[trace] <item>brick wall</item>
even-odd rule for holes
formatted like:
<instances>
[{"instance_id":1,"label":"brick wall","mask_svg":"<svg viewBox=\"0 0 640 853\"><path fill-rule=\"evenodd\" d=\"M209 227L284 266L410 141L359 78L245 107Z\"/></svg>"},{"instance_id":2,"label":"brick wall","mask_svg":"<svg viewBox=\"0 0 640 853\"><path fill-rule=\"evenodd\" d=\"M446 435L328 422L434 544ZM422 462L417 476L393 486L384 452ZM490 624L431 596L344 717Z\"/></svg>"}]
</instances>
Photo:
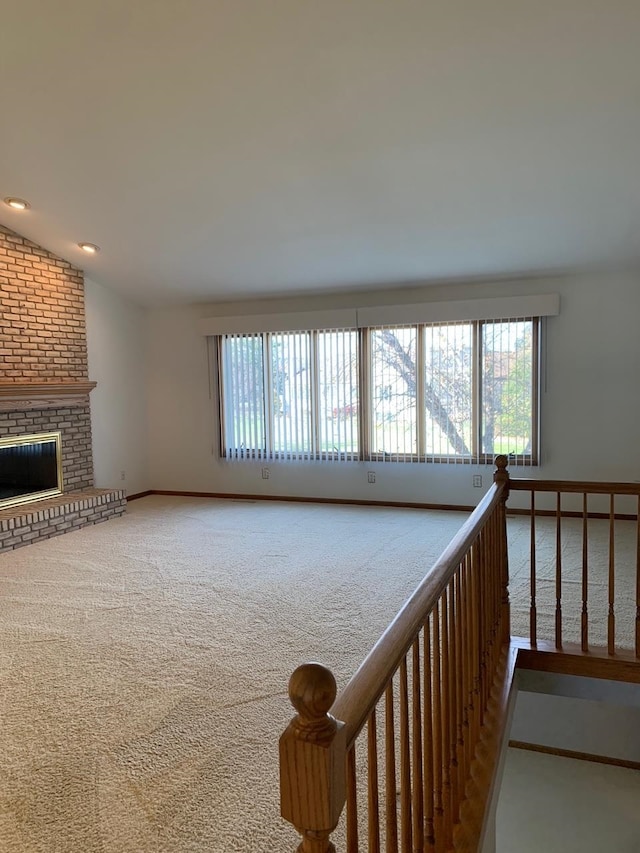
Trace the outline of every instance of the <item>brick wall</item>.
<instances>
[{"instance_id":1,"label":"brick wall","mask_svg":"<svg viewBox=\"0 0 640 853\"><path fill-rule=\"evenodd\" d=\"M84 281L82 271L23 237L0 225L0 379L18 381L79 380L88 378L87 350L84 305Z\"/></svg>"}]
</instances>

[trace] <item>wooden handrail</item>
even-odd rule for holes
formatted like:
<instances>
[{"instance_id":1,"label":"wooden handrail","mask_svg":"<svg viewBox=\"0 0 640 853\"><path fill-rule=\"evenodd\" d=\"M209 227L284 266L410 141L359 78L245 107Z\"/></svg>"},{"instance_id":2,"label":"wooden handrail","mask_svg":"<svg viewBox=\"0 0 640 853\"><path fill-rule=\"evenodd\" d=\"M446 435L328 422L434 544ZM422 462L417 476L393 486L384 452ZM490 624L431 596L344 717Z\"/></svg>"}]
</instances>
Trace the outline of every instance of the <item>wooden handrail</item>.
<instances>
[{"instance_id":1,"label":"wooden handrail","mask_svg":"<svg viewBox=\"0 0 640 853\"><path fill-rule=\"evenodd\" d=\"M640 483L622 482L567 481L561 480L546 480L515 478L509 478L510 491L562 492L562 493L631 495L636 496L640 495Z\"/></svg>"},{"instance_id":2,"label":"wooden handrail","mask_svg":"<svg viewBox=\"0 0 640 853\"><path fill-rule=\"evenodd\" d=\"M432 611L461 561L478 535L486 519L501 499L505 487L504 483L493 483L472 514L449 544L428 574L419 585L381 636L335 702L331 709L332 716L344 723L348 749L352 745L382 694L395 671L411 646L425 619L425 615Z\"/></svg>"}]
</instances>

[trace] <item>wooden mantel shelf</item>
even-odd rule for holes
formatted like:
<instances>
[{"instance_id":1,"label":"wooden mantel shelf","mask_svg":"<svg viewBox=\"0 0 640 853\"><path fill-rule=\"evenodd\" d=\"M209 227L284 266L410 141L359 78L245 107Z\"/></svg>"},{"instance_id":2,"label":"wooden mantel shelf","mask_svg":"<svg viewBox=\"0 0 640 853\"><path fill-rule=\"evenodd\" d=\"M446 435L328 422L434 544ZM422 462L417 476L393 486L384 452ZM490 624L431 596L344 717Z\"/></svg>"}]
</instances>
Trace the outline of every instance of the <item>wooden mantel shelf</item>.
<instances>
[{"instance_id":1,"label":"wooden mantel shelf","mask_svg":"<svg viewBox=\"0 0 640 853\"><path fill-rule=\"evenodd\" d=\"M10 382L0 380L0 411L20 411L24 410L69 407L76 407L88 405L89 394L98 383L88 380L52 382Z\"/></svg>"}]
</instances>

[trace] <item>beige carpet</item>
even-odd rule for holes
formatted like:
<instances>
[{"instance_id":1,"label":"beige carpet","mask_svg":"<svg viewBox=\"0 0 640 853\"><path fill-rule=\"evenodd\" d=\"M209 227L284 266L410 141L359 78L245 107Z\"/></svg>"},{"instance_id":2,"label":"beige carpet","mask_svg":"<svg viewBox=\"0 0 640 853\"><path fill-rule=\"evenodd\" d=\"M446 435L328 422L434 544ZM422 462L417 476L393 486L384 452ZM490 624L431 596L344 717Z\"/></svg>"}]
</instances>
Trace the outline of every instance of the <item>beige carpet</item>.
<instances>
[{"instance_id":1,"label":"beige carpet","mask_svg":"<svg viewBox=\"0 0 640 853\"><path fill-rule=\"evenodd\" d=\"M278 817L277 738L292 714L285 695L288 675L302 661L320 659L333 669L340 685L345 683L371 645L466 517L458 513L316 505L152 497L133 503L126 517L0 556L0 852L7 853L193 853L216 851L294 851L297 837ZM517 554L513 557L515 622L526 612L520 587L524 569ZM522 522L515 520L512 532L517 549L528 550Z\"/></svg>"}]
</instances>

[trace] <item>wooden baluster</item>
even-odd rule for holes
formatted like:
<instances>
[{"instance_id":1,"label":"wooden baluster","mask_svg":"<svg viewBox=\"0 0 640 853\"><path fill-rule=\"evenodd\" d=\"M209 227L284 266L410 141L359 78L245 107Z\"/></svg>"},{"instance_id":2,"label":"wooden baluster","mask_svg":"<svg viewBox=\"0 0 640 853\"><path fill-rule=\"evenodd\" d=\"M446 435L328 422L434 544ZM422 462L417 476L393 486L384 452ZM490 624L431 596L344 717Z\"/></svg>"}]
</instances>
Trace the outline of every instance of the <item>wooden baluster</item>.
<instances>
[{"instance_id":1,"label":"wooden baluster","mask_svg":"<svg viewBox=\"0 0 640 853\"><path fill-rule=\"evenodd\" d=\"M474 741L474 640L473 617L472 572L472 552L470 551L465 558L464 609L465 641L465 687L467 712L466 719L466 764L465 779L468 774L472 759L475 746Z\"/></svg>"},{"instance_id":2,"label":"wooden baluster","mask_svg":"<svg viewBox=\"0 0 640 853\"><path fill-rule=\"evenodd\" d=\"M425 825L425 844L427 848L435 846L434 807L434 760L433 727L432 684L433 667L431 645L431 616L428 616L424 628L423 638L424 646L423 690L424 696L423 721L424 734L423 741L424 768L423 773L423 790L424 802L423 809Z\"/></svg>"},{"instance_id":3,"label":"wooden baluster","mask_svg":"<svg viewBox=\"0 0 640 853\"><path fill-rule=\"evenodd\" d=\"M640 658L640 496L638 496L638 501L636 510L637 514L636 561L636 609L635 632L635 653L637 658Z\"/></svg>"},{"instance_id":4,"label":"wooden baluster","mask_svg":"<svg viewBox=\"0 0 640 853\"><path fill-rule=\"evenodd\" d=\"M483 703L482 699L484 690L483 672L484 664L484 620L483 616L484 612L484 564L482 556L482 532L480 532L476 546L476 569L474 578L476 587L476 607L475 618L477 634L478 669L477 674L478 696L478 730L482 726L483 708Z\"/></svg>"},{"instance_id":5,"label":"wooden baluster","mask_svg":"<svg viewBox=\"0 0 640 853\"><path fill-rule=\"evenodd\" d=\"M494 573L495 577L494 634L492 667L491 674L491 683L493 679L499 660L503 642L508 641L509 637L503 635L502 601L503 595L503 567L502 544L500 534L500 509L496 508L492 517L493 539L494 550L492 557L495 567Z\"/></svg>"},{"instance_id":6,"label":"wooden baluster","mask_svg":"<svg viewBox=\"0 0 640 853\"><path fill-rule=\"evenodd\" d=\"M281 736L279 745L280 765L281 816L294 825L303 838L297 853L336 853L329 837L337 824L345 802L345 772L346 750L344 726L328 714L336 696L336 682L331 672L319 664L311 663L297 668L292 675L289 684L289 694L292 704L298 713Z\"/></svg>"},{"instance_id":7,"label":"wooden baluster","mask_svg":"<svg viewBox=\"0 0 640 853\"><path fill-rule=\"evenodd\" d=\"M499 655L501 634L500 635L501 623L500 616L502 592L502 574L501 551L498 544L498 537L499 511L495 508L488 522L489 532L491 583L491 649L489 688L490 690Z\"/></svg>"},{"instance_id":8,"label":"wooden baluster","mask_svg":"<svg viewBox=\"0 0 640 853\"><path fill-rule=\"evenodd\" d=\"M582 603L581 626L581 648L583 652L587 652L589 648L588 633L588 495L585 491L583 494L583 514L582 537Z\"/></svg>"},{"instance_id":9,"label":"wooden baluster","mask_svg":"<svg viewBox=\"0 0 640 853\"><path fill-rule=\"evenodd\" d=\"M498 566L499 609L498 620L499 631L496 655L496 665L499 660L503 645L510 641L510 626L508 621L510 614L508 563L506 566L505 545L507 535L506 524L506 509L498 507L496 513L496 543L498 550L499 561ZM505 594L508 606L506 612L504 605Z\"/></svg>"},{"instance_id":10,"label":"wooden baluster","mask_svg":"<svg viewBox=\"0 0 640 853\"><path fill-rule=\"evenodd\" d=\"M457 752L457 727L458 709L457 684L458 654L455 625L456 621L455 596L453 580L448 585L449 617L449 667L450 671L449 684L449 716L450 720L449 739L449 762L451 769L451 821L455 824L458 818L459 802L459 788Z\"/></svg>"},{"instance_id":11,"label":"wooden baluster","mask_svg":"<svg viewBox=\"0 0 640 853\"><path fill-rule=\"evenodd\" d=\"M608 648L609 655L615 655L615 615L614 611L615 593L615 497L612 493L610 497L609 532L609 566L608 589L608 622L607 626Z\"/></svg>"},{"instance_id":12,"label":"wooden baluster","mask_svg":"<svg viewBox=\"0 0 640 853\"><path fill-rule=\"evenodd\" d=\"M496 509L496 543L499 558L498 567L499 608L498 617L498 640L496 647L495 665L498 665L504 644L510 642L510 610L509 587L509 577L507 545L506 507L504 504Z\"/></svg>"},{"instance_id":13,"label":"wooden baluster","mask_svg":"<svg viewBox=\"0 0 640 853\"><path fill-rule=\"evenodd\" d=\"M379 801L378 764L376 711L374 707L368 722L368 837L369 853L380 853L380 824Z\"/></svg>"},{"instance_id":14,"label":"wooden baluster","mask_svg":"<svg viewBox=\"0 0 640 853\"><path fill-rule=\"evenodd\" d=\"M398 853L397 810L397 794L396 771L394 703L393 692L393 682L389 681L385 693L385 810L386 814L385 829L386 853Z\"/></svg>"},{"instance_id":15,"label":"wooden baluster","mask_svg":"<svg viewBox=\"0 0 640 853\"><path fill-rule=\"evenodd\" d=\"M490 530L486 524L483 530L484 552L483 595L485 626L483 643L485 663L483 675L483 704L486 709L488 699L489 687L491 680L491 655L492 645L491 640L493 605L493 571L491 549L491 539Z\"/></svg>"},{"instance_id":16,"label":"wooden baluster","mask_svg":"<svg viewBox=\"0 0 640 853\"><path fill-rule=\"evenodd\" d=\"M420 662L420 646L419 637L413 642L412 653L412 790L413 844L415 850L422 851L424 846L424 810L422 734L421 689ZM428 665L426 660L424 666Z\"/></svg>"},{"instance_id":17,"label":"wooden baluster","mask_svg":"<svg viewBox=\"0 0 640 853\"><path fill-rule=\"evenodd\" d=\"M473 546L472 587L472 626L474 681L474 732L473 736L474 748L478 741L480 728L482 721L481 682L482 653L481 648L481 598L480 594L481 582L481 572L480 545L479 538Z\"/></svg>"},{"instance_id":18,"label":"wooden baluster","mask_svg":"<svg viewBox=\"0 0 640 853\"><path fill-rule=\"evenodd\" d=\"M531 593L530 616L530 642L532 647L537 647L537 611L536 598L537 594L536 585L536 537L535 494L534 490L531 490L530 540L530 585Z\"/></svg>"},{"instance_id":19,"label":"wooden baluster","mask_svg":"<svg viewBox=\"0 0 640 853\"><path fill-rule=\"evenodd\" d=\"M491 534L490 527L485 526L484 532L485 540L485 579L486 601L485 616L486 620L485 633L486 660L485 677L485 691L484 702L485 708L487 707L491 682L492 650L493 644L492 640L493 624L494 600L494 565L492 560L491 543Z\"/></svg>"},{"instance_id":20,"label":"wooden baluster","mask_svg":"<svg viewBox=\"0 0 640 853\"><path fill-rule=\"evenodd\" d=\"M459 637L460 657L460 698L462 710L461 724L461 754L459 758L463 783L461 796L464 797L468 768L469 712L468 673L468 631L469 627L467 613L467 574L468 554L466 554L462 561L459 572L459 615L460 633Z\"/></svg>"},{"instance_id":21,"label":"wooden baluster","mask_svg":"<svg viewBox=\"0 0 640 853\"><path fill-rule=\"evenodd\" d=\"M479 730L479 711L480 705L479 682L480 661L479 638L479 620L478 579L478 548L477 542L472 546L471 555L470 592L470 627L472 686L472 704L473 708L472 725L472 738L474 751L477 742Z\"/></svg>"},{"instance_id":22,"label":"wooden baluster","mask_svg":"<svg viewBox=\"0 0 640 853\"><path fill-rule=\"evenodd\" d=\"M358 815L357 798L357 776L355 743L348 752L347 757L346 775L347 785L346 812L346 827L347 853L358 853L359 847Z\"/></svg>"},{"instance_id":23,"label":"wooden baluster","mask_svg":"<svg viewBox=\"0 0 640 853\"><path fill-rule=\"evenodd\" d=\"M411 795L410 739L409 732L408 684L407 662L406 655L402 660L400 666L400 778L401 844L402 853L411 853L412 849Z\"/></svg>"},{"instance_id":24,"label":"wooden baluster","mask_svg":"<svg viewBox=\"0 0 640 853\"><path fill-rule=\"evenodd\" d=\"M506 505L509 495L509 488L510 478L507 468L509 459L506 455L500 455L495 458L496 471L494 475L494 482L505 483L498 510L497 523L498 546L500 551L501 601L501 629L500 643L508 643L510 639L510 612L509 579L508 543L507 534Z\"/></svg>"},{"instance_id":25,"label":"wooden baluster","mask_svg":"<svg viewBox=\"0 0 640 853\"><path fill-rule=\"evenodd\" d=\"M481 609L481 620L482 628L480 641L482 657L481 678L482 691L481 695L482 705L481 703L482 722L486 711L489 689L489 642L490 636L489 595L490 573L487 537L486 528L480 533L481 551L480 595Z\"/></svg>"},{"instance_id":26,"label":"wooden baluster","mask_svg":"<svg viewBox=\"0 0 640 853\"><path fill-rule=\"evenodd\" d=\"M489 638L488 687L492 683L495 641L497 628L496 621L496 613L500 603L498 582L499 576L499 569L495 544L495 536L494 513L486 524L487 536L487 561L489 582L488 589L489 596L488 601L489 608L488 615Z\"/></svg>"},{"instance_id":27,"label":"wooden baluster","mask_svg":"<svg viewBox=\"0 0 640 853\"><path fill-rule=\"evenodd\" d=\"M488 522L489 533L490 553L489 557L491 574L490 600L491 612L490 620L491 632L491 643L490 687L493 681L493 674L499 645L498 641L499 615L501 596L501 585L500 581L501 571L496 532L497 513L495 509Z\"/></svg>"},{"instance_id":28,"label":"wooden baluster","mask_svg":"<svg viewBox=\"0 0 640 853\"><path fill-rule=\"evenodd\" d=\"M562 649L562 611L561 607L562 587L562 560L561 523L561 493L557 491L556 516L556 598L555 621L555 645L556 649Z\"/></svg>"},{"instance_id":29,"label":"wooden baluster","mask_svg":"<svg viewBox=\"0 0 640 853\"><path fill-rule=\"evenodd\" d=\"M497 567L495 557L493 514L485 526L487 545L487 575L488 631L488 667L489 683L491 682L495 623L496 599L496 585Z\"/></svg>"},{"instance_id":30,"label":"wooden baluster","mask_svg":"<svg viewBox=\"0 0 640 853\"><path fill-rule=\"evenodd\" d=\"M502 589L502 579L501 575L502 569L501 550L499 536L499 510L495 509L491 517L489 523L491 531L491 563L493 567L493 617L492 621L496 628L496 632L500 625L500 616ZM500 644L496 641L494 645L498 649ZM497 635L496 640L501 639Z\"/></svg>"},{"instance_id":31,"label":"wooden baluster","mask_svg":"<svg viewBox=\"0 0 640 853\"><path fill-rule=\"evenodd\" d=\"M462 577L465 563L461 563L455 576L456 617L455 622L457 655L458 665L456 671L457 709L458 707L457 748L458 778L459 788L459 801L464 797L464 789L466 781L465 744L466 703L465 688L465 658L463 640L463 629L465 617L464 612L464 603L462 595Z\"/></svg>"},{"instance_id":32,"label":"wooden baluster","mask_svg":"<svg viewBox=\"0 0 640 853\"><path fill-rule=\"evenodd\" d=\"M442 604L442 626L441 635L442 657L441 688L442 694L441 698L443 742L442 752L443 768L443 812L444 820L443 829L445 848L449 849L452 842L452 816L451 768L450 757L451 728L450 680L451 676L449 650L449 617L448 588L445 588L440 600Z\"/></svg>"},{"instance_id":33,"label":"wooden baluster","mask_svg":"<svg viewBox=\"0 0 640 853\"><path fill-rule=\"evenodd\" d=\"M440 636L440 602L437 601L433 613L433 651L432 655L433 667L433 692L433 756L434 778L434 806L436 847L439 851L443 849L443 817L444 811L443 788L443 754L442 750L443 736L442 713L442 691L441 658L442 654Z\"/></svg>"},{"instance_id":34,"label":"wooden baluster","mask_svg":"<svg viewBox=\"0 0 640 853\"><path fill-rule=\"evenodd\" d=\"M486 594L484 597L484 638L483 643L485 651L484 657L485 661L483 676L483 684L482 705L486 709L489 699L489 691L491 683L491 632L492 622L491 618L492 604L491 573L491 555L489 539L489 533L486 527L482 530L482 536L484 544L484 570L482 575L484 587Z\"/></svg>"}]
</instances>

